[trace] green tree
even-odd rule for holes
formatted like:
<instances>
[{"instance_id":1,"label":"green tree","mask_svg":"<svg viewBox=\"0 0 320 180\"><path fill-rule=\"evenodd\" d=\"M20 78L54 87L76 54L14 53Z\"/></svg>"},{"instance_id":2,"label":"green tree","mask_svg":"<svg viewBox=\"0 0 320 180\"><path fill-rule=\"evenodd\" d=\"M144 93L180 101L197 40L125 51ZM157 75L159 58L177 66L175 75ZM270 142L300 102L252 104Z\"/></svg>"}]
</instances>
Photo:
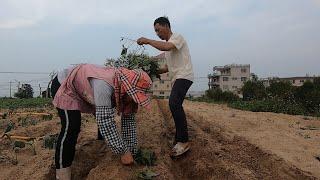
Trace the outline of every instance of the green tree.
<instances>
[{"instance_id":1,"label":"green tree","mask_svg":"<svg viewBox=\"0 0 320 180\"><path fill-rule=\"evenodd\" d=\"M227 91L225 91L223 92L220 88L216 88L214 89L210 89L205 92L205 95L206 97L215 101L222 102L230 102L235 101L239 99L239 97L231 92Z\"/></svg>"},{"instance_id":2,"label":"green tree","mask_svg":"<svg viewBox=\"0 0 320 180\"><path fill-rule=\"evenodd\" d=\"M33 89L30 84L22 84L21 88L18 89L18 92L17 92L13 95L18 98L32 98L33 96Z\"/></svg>"},{"instance_id":3,"label":"green tree","mask_svg":"<svg viewBox=\"0 0 320 180\"><path fill-rule=\"evenodd\" d=\"M262 82L263 81L254 81L250 80L246 82L245 81L244 85L241 90L243 94L243 100L247 101L254 100L261 100L265 98L266 98L266 91L265 87Z\"/></svg>"},{"instance_id":4,"label":"green tree","mask_svg":"<svg viewBox=\"0 0 320 180\"><path fill-rule=\"evenodd\" d=\"M308 113L320 115L320 90L317 85L317 84L314 83L309 81L307 81L300 87L298 87L295 93L295 97L298 101L299 103L303 105Z\"/></svg>"},{"instance_id":5,"label":"green tree","mask_svg":"<svg viewBox=\"0 0 320 180\"><path fill-rule=\"evenodd\" d=\"M314 84L319 91L320 89L320 75L319 77L315 77L313 81Z\"/></svg>"},{"instance_id":6,"label":"green tree","mask_svg":"<svg viewBox=\"0 0 320 180\"><path fill-rule=\"evenodd\" d=\"M258 81L258 77L255 73L251 73L251 75L252 81L257 82Z\"/></svg>"},{"instance_id":7,"label":"green tree","mask_svg":"<svg viewBox=\"0 0 320 180\"><path fill-rule=\"evenodd\" d=\"M279 98L283 99L289 97L293 95L293 92L294 88L290 82L286 81L271 81L270 86L266 88L267 93L270 98Z\"/></svg>"}]
</instances>

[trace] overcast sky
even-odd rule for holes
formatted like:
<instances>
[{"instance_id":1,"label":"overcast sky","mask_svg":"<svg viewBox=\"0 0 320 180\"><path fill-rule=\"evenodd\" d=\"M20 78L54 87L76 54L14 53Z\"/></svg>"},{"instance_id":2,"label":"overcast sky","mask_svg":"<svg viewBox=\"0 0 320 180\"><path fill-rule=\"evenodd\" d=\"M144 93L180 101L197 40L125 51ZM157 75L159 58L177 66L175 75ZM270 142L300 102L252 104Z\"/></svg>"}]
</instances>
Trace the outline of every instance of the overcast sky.
<instances>
[{"instance_id":1,"label":"overcast sky","mask_svg":"<svg viewBox=\"0 0 320 180\"><path fill-rule=\"evenodd\" d=\"M251 64L251 72L256 73L259 77L280 76L278 77L313 75L320 75L320 0L190 0L178 1L166 0L106 1L90 0L0 0L0 71L50 72L77 63L85 63L103 64L106 58L119 56L121 49L120 37L123 36L134 39L143 36L154 39L158 39L153 29L153 22L157 17L165 15L169 17L173 31L182 34L188 42L196 77L206 77L212 70L212 66L231 64ZM194 85L193 90L206 90L207 79L198 79L204 83L200 85ZM147 47L148 55L157 55L159 51Z\"/></svg>"}]
</instances>

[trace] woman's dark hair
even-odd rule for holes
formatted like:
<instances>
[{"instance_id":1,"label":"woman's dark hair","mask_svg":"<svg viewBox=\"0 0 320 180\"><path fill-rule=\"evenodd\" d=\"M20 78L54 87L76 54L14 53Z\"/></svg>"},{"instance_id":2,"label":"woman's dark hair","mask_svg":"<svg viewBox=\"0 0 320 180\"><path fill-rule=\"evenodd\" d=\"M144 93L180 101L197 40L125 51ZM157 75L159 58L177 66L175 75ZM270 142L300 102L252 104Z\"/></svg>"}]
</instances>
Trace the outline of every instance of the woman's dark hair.
<instances>
[{"instance_id":1,"label":"woman's dark hair","mask_svg":"<svg viewBox=\"0 0 320 180\"><path fill-rule=\"evenodd\" d=\"M169 28L171 28L170 23L168 17L162 16L164 17L160 17L158 18L154 21L154 25L158 24L157 23L163 26L168 25Z\"/></svg>"}]
</instances>

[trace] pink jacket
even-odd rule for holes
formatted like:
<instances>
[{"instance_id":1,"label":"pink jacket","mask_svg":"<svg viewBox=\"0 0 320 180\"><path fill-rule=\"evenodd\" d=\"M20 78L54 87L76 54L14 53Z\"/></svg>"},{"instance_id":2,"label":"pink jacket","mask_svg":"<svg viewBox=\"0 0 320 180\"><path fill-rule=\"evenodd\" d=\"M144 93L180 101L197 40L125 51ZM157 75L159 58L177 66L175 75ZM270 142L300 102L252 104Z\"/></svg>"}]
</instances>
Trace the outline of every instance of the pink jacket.
<instances>
[{"instance_id":1,"label":"pink jacket","mask_svg":"<svg viewBox=\"0 0 320 180\"><path fill-rule=\"evenodd\" d=\"M79 110L84 113L95 113L95 107L92 87L89 82L89 78L94 78L103 80L109 84L114 87L114 78L115 72L114 68L106 67L100 67L95 65L89 64L82 64L75 67L69 74L57 92L53 101L53 105L61 109L70 110Z\"/></svg>"}]
</instances>

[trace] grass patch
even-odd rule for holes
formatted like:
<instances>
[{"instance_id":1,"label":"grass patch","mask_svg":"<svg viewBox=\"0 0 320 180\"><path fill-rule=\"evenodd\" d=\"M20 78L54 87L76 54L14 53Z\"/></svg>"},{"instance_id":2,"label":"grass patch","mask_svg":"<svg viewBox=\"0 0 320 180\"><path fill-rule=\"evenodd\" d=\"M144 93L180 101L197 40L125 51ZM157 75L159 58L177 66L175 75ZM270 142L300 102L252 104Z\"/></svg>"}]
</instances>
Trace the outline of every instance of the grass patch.
<instances>
[{"instance_id":1,"label":"grass patch","mask_svg":"<svg viewBox=\"0 0 320 180\"><path fill-rule=\"evenodd\" d=\"M51 105L52 99L50 98L31 98L27 99L9 98L0 98L0 109L9 109L26 108L30 108L43 107Z\"/></svg>"},{"instance_id":2,"label":"grass patch","mask_svg":"<svg viewBox=\"0 0 320 180\"><path fill-rule=\"evenodd\" d=\"M311 113L307 111L305 107L301 104L295 103L290 103L285 101L279 100L258 100L254 101L237 101L229 103L228 104L229 107L242 110L257 112L266 112L283 113L293 115L298 115L315 116L319 116L319 114Z\"/></svg>"}]
</instances>

